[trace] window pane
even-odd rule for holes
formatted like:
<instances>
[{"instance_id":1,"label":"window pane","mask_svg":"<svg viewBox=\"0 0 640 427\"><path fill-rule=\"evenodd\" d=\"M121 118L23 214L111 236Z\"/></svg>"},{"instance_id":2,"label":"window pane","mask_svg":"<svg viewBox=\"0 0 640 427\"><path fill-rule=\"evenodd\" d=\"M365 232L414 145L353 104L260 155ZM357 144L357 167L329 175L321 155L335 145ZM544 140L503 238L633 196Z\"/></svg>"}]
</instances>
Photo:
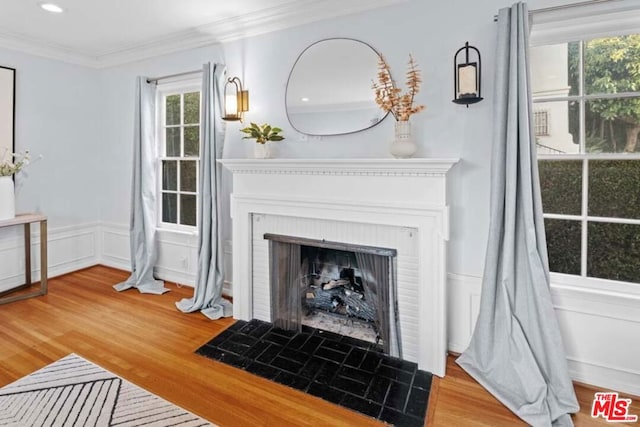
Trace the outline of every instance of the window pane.
<instances>
[{"instance_id":1,"label":"window pane","mask_svg":"<svg viewBox=\"0 0 640 427\"><path fill-rule=\"evenodd\" d=\"M577 221L550 219L544 219L546 235L550 270L554 272L578 275L581 273L581 223Z\"/></svg>"},{"instance_id":2,"label":"window pane","mask_svg":"<svg viewBox=\"0 0 640 427\"><path fill-rule=\"evenodd\" d=\"M195 195L186 195L182 194L180 197L181 204L180 221L181 224L195 226L196 224L196 212L197 208L196 197Z\"/></svg>"},{"instance_id":3,"label":"window pane","mask_svg":"<svg viewBox=\"0 0 640 427\"><path fill-rule=\"evenodd\" d=\"M614 280L633 282L640 282L640 226L628 224L598 223L592 222L588 224L588 247L587 262L588 276Z\"/></svg>"},{"instance_id":4,"label":"window pane","mask_svg":"<svg viewBox=\"0 0 640 427\"><path fill-rule=\"evenodd\" d=\"M196 166L196 161L180 161L180 187L181 191L185 191L194 192L196 191L197 171Z\"/></svg>"},{"instance_id":5,"label":"window pane","mask_svg":"<svg viewBox=\"0 0 640 427\"><path fill-rule=\"evenodd\" d=\"M184 144L185 142L184 153L185 157L199 157L199 126L190 126L184 128Z\"/></svg>"},{"instance_id":6,"label":"window pane","mask_svg":"<svg viewBox=\"0 0 640 427\"><path fill-rule=\"evenodd\" d=\"M177 194L171 193L162 193L162 221L166 223L177 223Z\"/></svg>"},{"instance_id":7,"label":"window pane","mask_svg":"<svg viewBox=\"0 0 640 427\"><path fill-rule=\"evenodd\" d=\"M634 35L611 37L592 40L584 42L584 58L585 94L634 92L640 90L638 76L638 57L640 57L640 35Z\"/></svg>"},{"instance_id":8,"label":"window pane","mask_svg":"<svg viewBox=\"0 0 640 427\"><path fill-rule=\"evenodd\" d=\"M602 161L591 160L589 164L589 215L594 216L640 219L640 160L612 160Z\"/></svg>"},{"instance_id":9,"label":"window pane","mask_svg":"<svg viewBox=\"0 0 640 427\"><path fill-rule=\"evenodd\" d=\"M531 84L533 97L562 97L570 95L577 95L579 89L578 80L579 42L573 42L559 44L534 47L530 48L531 62Z\"/></svg>"},{"instance_id":10,"label":"window pane","mask_svg":"<svg viewBox=\"0 0 640 427\"><path fill-rule=\"evenodd\" d=\"M581 215L582 183L582 160L570 161L540 160L538 163L539 167L540 183L544 213L576 215Z\"/></svg>"},{"instance_id":11,"label":"window pane","mask_svg":"<svg viewBox=\"0 0 640 427\"><path fill-rule=\"evenodd\" d=\"M640 98L620 98L618 99L606 99L590 100L586 102L585 123L585 130L586 152L594 153L640 152L640 146L637 142L640 129ZM640 90L640 76L638 82Z\"/></svg>"},{"instance_id":12,"label":"window pane","mask_svg":"<svg viewBox=\"0 0 640 427\"><path fill-rule=\"evenodd\" d=\"M176 125L180 124L180 95L171 95L166 97L166 113L165 111L166 119L166 125Z\"/></svg>"},{"instance_id":13,"label":"window pane","mask_svg":"<svg viewBox=\"0 0 640 427\"><path fill-rule=\"evenodd\" d=\"M165 137L166 143L165 152L167 157L181 157L180 148L180 127L173 127L171 128L165 128Z\"/></svg>"},{"instance_id":14,"label":"window pane","mask_svg":"<svg viewBox=\"0 0 640 427\"><path fill-rule=\"evenodd\" d=\"M162 190L168 190L173 191L177 190L177 161L162 161L163 168L162 185Z\"/></svg>"},{"instance_id":15,"label":"window pane","mask_svg":"<svg viewBox=\"0 0 640 427\"><path fill-rule=\"evenodd\" d=\"M186 93L184 96L184 124L194 124L199 123L200 105L200 92L194 92L192 93Z\"/></svg>"},{"instance_id":16,"label":"window pane","mask_svg":"<svg viewBox=\"0 0 640 427\"><path fill-rule=\"evenodd\" d=\"M534 103L533 125L535 133L537 149L538 154L554 154L579 153L579 103L572 101L559 101L557 102L548 102Z\"/></svg>"}]
</instances>

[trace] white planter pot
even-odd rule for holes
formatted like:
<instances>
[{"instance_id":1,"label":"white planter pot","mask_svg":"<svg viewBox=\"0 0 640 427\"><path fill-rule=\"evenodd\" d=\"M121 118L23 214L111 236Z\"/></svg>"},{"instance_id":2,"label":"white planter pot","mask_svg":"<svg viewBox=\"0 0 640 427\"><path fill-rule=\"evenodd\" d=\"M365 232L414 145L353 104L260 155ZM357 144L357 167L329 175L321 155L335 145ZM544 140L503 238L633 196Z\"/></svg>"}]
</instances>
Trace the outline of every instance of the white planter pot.
<instances>
[{"instance_id":1,"label":"white planter pot","mask_svg":"<svg viewBox=\"0 0 640 427\"><path fill-rule=\"evenodd\" d=\"M13 180L11 176L0 176L0 220L14 219L15 215L15 201L14 184Z\"/></svg>"},{"instance_id":2,"label":"white planter pot","mask_svg":"<svg viewBox=\"0 0 640 427\"><path fill-rule=\"evenodd\" d=\"M268 143L255 143L254 150L254 158L259 159L265 159L270 158L271 153L270 152L270 147Z\"/></svg>"},{"instance_id":3,"label":"white planter pot","mask_svg":"<svg viewBox=\"0 0 640 427\"><path fill-rule=\"evenodd\" d=\"M397 121L395 125L395 138L391 145L390 151L393 156L397 158L410 158L417 152L417 146L412 137L411 128L411 123L408 121Z\"/></svg>"}]
</instances>

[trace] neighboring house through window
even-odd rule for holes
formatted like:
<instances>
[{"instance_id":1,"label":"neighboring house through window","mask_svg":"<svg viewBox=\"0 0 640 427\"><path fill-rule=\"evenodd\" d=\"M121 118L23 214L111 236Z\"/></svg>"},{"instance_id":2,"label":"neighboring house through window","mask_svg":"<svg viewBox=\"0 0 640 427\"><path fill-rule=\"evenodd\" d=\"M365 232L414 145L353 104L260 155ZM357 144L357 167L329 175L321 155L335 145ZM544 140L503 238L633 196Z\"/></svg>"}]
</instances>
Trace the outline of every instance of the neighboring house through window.
<instances>
[{"instance_id":1,"label":"neighboring house through window","mask_svg":"<svg viewBox=\"0 0 640 427\"><path fill-rule=\"evenodd\" d=\"M534 111L534 127L536 136L549 136L549 123L548 118L549 116L549 112L545 110L541 110L537 111Z\"/></svg>"},{"instance_id":2,"label":"neighboring house through window","mask_svg":"<svg viewBox=\"0 0 640 427\"><path fill-rule=\"evenodd\" d=\"M588 34L580 37L573 34L571 39L564 33L564 40L558 43L547 42L531 47L531 67L535 128L550 269L556 273L623 282L640 283L640 118L640 26L636 32L615 33L616 23L611 22L611 34L602 34L603 23L599 22L599 36ZM614 282L596 280L598 287L616 287Z\"/></svg>"},{"instance_id":3,"label":"neighboring house through window","mask_svg":"<svg viewBox=\"0 0 640 427\"><path fill-rule=\"evenodd\" d=\"M159 86L158 93L158 114L159 168L159 226L166 228L192 230L198 224L199 183L200 127L200 89L198 84L184 85L167 84Z\"/></svg>"}]
</instances>

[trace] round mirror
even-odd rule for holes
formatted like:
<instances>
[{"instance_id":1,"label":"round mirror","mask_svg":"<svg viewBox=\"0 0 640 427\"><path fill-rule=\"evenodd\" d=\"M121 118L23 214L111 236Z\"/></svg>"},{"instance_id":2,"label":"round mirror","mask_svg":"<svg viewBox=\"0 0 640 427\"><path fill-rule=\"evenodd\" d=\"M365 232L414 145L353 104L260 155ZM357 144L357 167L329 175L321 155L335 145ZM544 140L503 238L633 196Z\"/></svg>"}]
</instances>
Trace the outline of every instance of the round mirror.
<instances>
[{"instance_id":1,"label":"round mirror","mask_svg":"<svg viewBox=\"0 0 640 427\"><path fill-rule=\"evenodd\" d=\"M372 82L377 76L378 53L370 46L358 40L342 38L317 41L302 52L295 63L289 77L286 92L286 109L289 121L296 130L302 133L312 135L337 135L357 132L374 126L384 118L387 114L376 105Z\"/></svg>"}]
</instances>

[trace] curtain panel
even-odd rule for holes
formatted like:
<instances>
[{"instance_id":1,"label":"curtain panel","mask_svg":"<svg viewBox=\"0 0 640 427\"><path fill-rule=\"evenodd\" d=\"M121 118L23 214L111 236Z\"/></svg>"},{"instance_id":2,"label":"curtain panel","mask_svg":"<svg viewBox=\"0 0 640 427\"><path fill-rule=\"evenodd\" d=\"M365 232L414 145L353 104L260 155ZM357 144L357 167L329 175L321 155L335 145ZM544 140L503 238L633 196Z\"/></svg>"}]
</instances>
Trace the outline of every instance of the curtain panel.
<instances>
[{"instance_id":1,"label":"curtain panel","mask_svg":"<svg viewBox=\"0 0 640 427\"><path fill-rule=\"evenodd\" d=\"M114 285L115 290L121 291L136 287L141 293L161 294L168 291L163 282L154 278L153 271L157 258L156 237L157 213L157 158L156 153L157 147L155 138L156 130L156 85L148 82L148 78L139 76L136 82L133 151L133 172L131 196L130 235L131 276L124 282Z\"/></svg>"},{"instance_id":2,"label":"curtain panel","mask_svg":"<svg viewBox=\"0 0 640 427\"><path fill-rule=\"evenodd\" d=\"M210 319L232 316L232 304L221 297L224 280L224 265L221 232L221 168L216 161L222 157L225 128L221 114L224 97L224 82L226 70L224 65L207 63L203 67L201 126L201 146L199 183L200 193L198 232L198 256L195 288L193 297L184 299L176 303L177 308L184 312L194 312L199 310Z\"/></svg>"},{"instance_id":3,"label":"curtain panel","mask_svg":"<svg viewBox=\"0 0 640 427\"><path fill-rule=\"evenodd\" d=\"M577 412L579 408L567 367L566 357L558 323L551 299L548 262L534 138L532 127L532 105L529 77L528 37L529 33L527 5L521 2L499 11L494 113L494 139L492 157L490 224L479 316L469 347L456 361L459 365L524 421L535 426L573 426L570 414Z\"/></svg>"}]
</instances>

